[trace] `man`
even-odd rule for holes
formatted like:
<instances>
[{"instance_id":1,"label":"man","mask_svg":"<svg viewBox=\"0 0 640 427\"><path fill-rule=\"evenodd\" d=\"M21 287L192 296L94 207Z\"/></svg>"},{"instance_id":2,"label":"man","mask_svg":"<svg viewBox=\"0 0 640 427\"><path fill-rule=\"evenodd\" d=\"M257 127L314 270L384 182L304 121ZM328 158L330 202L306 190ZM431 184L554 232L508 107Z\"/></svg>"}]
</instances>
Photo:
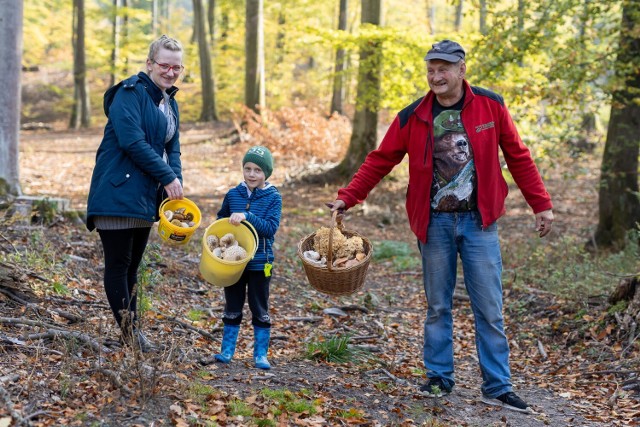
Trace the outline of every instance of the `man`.
<instances>
[{"instance_id":1,"label":"man","mask_svg":"<svg viewBox=\"0 0 640 427\"><path fill-rule=\"evenodd\" d=\"M504 202L509 189L502 175L498 154L501 149L512 176L535 215L535 226L541 238L549 233L553 222L552 203L529 151L523 144L501 96L490 91L469 85L466 78L465 50L456 42L444 40L434 44L425 57L429 92L397 115L378 148L369 154L347 187L339 190L336 200L330 204L332 211L347 209L363 201L371 190L408 154L409 180L406 196L406 208L411 229L417 237L422 260L424 288L428 305L424 328L423 356L428 380L420 389L422 394L435 398L450 393L454 385L452 309L458 254L462 262L465 286L469 295L476 325L476 347L483 380L481 389L483 402L526 413L532 412L529 406L513 392L509 364L509 349L503 326L501 273L502 265L496 220L505 213Z\"/></svg>"}]
</instances>

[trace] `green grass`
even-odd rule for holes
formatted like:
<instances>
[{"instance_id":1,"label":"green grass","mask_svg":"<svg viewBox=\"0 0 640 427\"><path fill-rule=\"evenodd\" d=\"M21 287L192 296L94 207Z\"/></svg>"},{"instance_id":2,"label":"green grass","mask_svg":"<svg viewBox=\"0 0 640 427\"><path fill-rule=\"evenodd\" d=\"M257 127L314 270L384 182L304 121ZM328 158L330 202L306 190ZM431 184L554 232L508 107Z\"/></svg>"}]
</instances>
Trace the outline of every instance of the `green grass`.
<instances>
[{"instance_id":1,"label":"green grass","mask_svg":"<svg viewBox=\"0 0 640 427\"><path fill-rule=\"evenodd\" d=\"M201 320L206 317L206 312L202 311L204 310L191 309L187 312L186 316L187 318L188 319L194 322Z\"/></svg>"},{"instance_id":2,"label":"green grass","mask_svg":"<svg viewBox=\"0 0 640 427\"><path fill-rule=\"evenodd\" d=\"M542 289L577 303L584 302L589 295L608 295L618 282L621 276L636 274L640 271L640 249L638 241L639 231L631 231L624 250L616 253L604 253L594 256L584 248L585 241L569 236L543 243L540 239L533 239L518 245L511 245L510 250L503 253L503 263L505 267L503 278L506 286Z\"/></svg>"},{"instance_id":3,"label":"green grass","mask_svg":"<svg viewBox=\"0 0 640 427\"><path fill-rule=\"evenodd\" d=\"M246 403L238 399L234 399L228 402L229 414L232 416L236 416L251 417L253 414L253 409Z\"/></svg>"},{"instance_id":4,"label":"green grass","mask_svg":"<svg viewBox=\"0 0 640 427\"><path fill-rule=\"evenodd\" d=\"M349 345L350 338L347 334L342 336L333 336L329 339L308 343L305 355L308 359L321 360L333 363L340 363L357 362L363 359L365 352Z\"/></svg>"},{"instance_id":5,"label":"green grass","mask_svg":"<svg viewBox=\"0 0 640 427\"><path fill-rule=\"evenodd\" d=\"M303 389L297 393L295 393L286 389L262 389L260 393L266 399L276 406L273 411L274 415L279 415L284 412L289 413L306 413L312 415L316 413L317 411L310 399L310 391Z\"/></svg>"},{"instance_id":6,"label":"green grass","mask_svg":"<svg viewBox=\"0 0 640 427\"><path fill-rule=\"evenodd\" d=\"M420 269L421 267L421 258L418 250L415 244L411 245L406 242L388 240L384 240L373 244L375 248L373 255L373 259L378 262L385 261L391 261L393 268L397 271L402 271Z\"/></svg>"}]
</instances>

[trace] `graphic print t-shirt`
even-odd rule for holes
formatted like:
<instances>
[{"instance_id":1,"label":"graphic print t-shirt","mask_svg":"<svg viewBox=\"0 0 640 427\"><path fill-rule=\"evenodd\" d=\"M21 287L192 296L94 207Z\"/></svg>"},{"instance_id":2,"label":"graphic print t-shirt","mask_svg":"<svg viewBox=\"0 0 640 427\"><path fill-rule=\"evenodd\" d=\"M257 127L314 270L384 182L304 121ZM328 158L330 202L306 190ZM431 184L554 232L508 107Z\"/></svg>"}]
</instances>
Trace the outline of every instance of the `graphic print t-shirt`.
<instances>
[{"instance_id":1,"label":"graphic print t-shirt","mask_svg":"<svg viewBox=\"0 0 640 427\"><path fill-rule=\"evenodd\" d=\"M438 211L450 212L476 210L476 185L477 185L473 155L467 134L461 122L460 113L464 100L464 96L458 103L450 107L442 107L435 99L433 108L434 138L434 150L433 154L434 170L434 177L431 190L431 209Z\"/></svg>"}]
</instances>

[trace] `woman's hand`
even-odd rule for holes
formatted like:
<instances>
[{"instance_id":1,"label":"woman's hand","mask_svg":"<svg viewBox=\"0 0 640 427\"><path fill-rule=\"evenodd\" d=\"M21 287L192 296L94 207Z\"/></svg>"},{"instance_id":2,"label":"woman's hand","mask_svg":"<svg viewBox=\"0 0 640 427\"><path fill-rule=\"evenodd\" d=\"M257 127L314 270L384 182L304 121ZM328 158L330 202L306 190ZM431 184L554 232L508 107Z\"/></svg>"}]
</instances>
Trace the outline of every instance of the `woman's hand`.
<instances>
[{"instance_id":1,"label":"woman's hand","mask_svg":"<svg viewBox=\"0 0 640 427\"><path fill-rule=\"evenodd\" d=\"M182 186L178 178L175 178L172 182L168 184L164 187L167 194L170 200L182 199L184 197L183 190Z\"/></svg>"}]
</instances>

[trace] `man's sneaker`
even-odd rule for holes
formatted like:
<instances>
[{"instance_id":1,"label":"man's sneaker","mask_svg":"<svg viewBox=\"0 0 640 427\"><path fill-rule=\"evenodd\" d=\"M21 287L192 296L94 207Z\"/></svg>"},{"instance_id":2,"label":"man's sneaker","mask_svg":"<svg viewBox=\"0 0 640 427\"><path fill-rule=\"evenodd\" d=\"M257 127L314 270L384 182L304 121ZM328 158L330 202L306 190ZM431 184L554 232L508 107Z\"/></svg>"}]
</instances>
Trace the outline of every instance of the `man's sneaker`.
<instances>
[{"instance_id":1,"label":"man's sneaker","mask_svg":"<svg viewBox=\"0 0 640 427\"><path fill-rule=\"evenodd\" d=\"M485 403L490 405L499 406L515 411L530 414L534 412L529 406L526 402L525 402L513 392L508 392L494 398L490 398L483 395L482 400Z\"/></svg>"},{"instance_id":2,"label":"man's sneaker","mask_svg":"<svg viewBox=\"0 0 640 427\"><path fill-rule=\"evenodd\" d=\"M443 379L439 378L428 379L428 382L421 386L419 390L420 394L430 397L441 397L446 395L450 393L452 389L451 387L447 386Z\"/></svg>"}]
</instances>

